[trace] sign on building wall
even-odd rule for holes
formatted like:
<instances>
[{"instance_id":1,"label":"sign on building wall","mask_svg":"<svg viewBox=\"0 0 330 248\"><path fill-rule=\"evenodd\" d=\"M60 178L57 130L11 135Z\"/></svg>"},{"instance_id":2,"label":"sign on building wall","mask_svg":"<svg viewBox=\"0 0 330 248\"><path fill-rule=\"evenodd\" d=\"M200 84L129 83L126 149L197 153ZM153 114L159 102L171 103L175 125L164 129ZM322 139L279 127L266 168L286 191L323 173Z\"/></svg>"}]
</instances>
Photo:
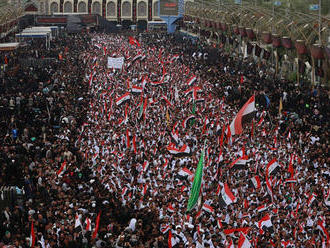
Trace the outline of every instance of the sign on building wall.
<instances>
[{"instance_id":1,"label":"sign on building wall","mask_svg":"<svg viewBox=\"0 0 330 248\"><path fill-rule=\"evenodd\" d=\"M178 0L160 0L160 11L159 15L162 16L178 16Z\"/></svg>"}]
</instances>

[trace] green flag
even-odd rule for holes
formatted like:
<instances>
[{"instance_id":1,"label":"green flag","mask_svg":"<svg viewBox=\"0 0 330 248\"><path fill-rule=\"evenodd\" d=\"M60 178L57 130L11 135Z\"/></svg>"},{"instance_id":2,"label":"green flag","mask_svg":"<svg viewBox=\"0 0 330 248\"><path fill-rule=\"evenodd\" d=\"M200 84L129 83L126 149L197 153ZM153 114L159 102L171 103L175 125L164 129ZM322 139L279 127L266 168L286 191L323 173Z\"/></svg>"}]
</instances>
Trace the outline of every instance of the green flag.
<instances>
[{"instance_id":1,"label":"green flag","mask_svg":"<svg viewBox=\"0 0 330 248\"><path fill-rule=\"evenodd\" d=\"M192 114L195 115L196 113L196 105L195 101L193 101ZM191 125L189 126L193 126L195 122L195 119L192 120L191 119L189 124Z\"/></svg>"},{"instance_id":2,"label":"green flag","mask_svg":"<svg viewBox=\"0 0 330 248\"><path fill-rule=\"evenodd\" d=\"M144 98L141 98L141 102L138 116L138 119L141 119L142 116L144 111L145 105L144 107L145 103Z\"/></svg>"},{"instance_id":3,"label":"green flag","mask_svg":"<svg viewBox=\"0 0 330 248\"><path fill-rule=\"evenodd\" d=\"M194 100L193 103L192 114L196 115L195 114L196 110L196 104Z\"/></svg>"},{"instance_id":4,"label":"green flag","mask_svg":"<svg viewBox=\"0 0 330 248\"><path fill-rule=\"evenodd\" d=\"M143 105L144 103L143 100L140 106L139 115L138 113L138 118L141 119L143 112Z\"/></svg>"},{"instance_id":5,"label":"green flag","mask_svg":"<svg viewBox=\"0 0 330 248\"><path fill-rule=\"evenodd\" d=\"M205 153L204 148L200 157L198 165L196 170L194 179L190 193L190 196L188 201L187 212L188 212L194 208L198 201L200 191L201 187L203 173L204 159L204 155Z\"/></svg>"}]
</instances>

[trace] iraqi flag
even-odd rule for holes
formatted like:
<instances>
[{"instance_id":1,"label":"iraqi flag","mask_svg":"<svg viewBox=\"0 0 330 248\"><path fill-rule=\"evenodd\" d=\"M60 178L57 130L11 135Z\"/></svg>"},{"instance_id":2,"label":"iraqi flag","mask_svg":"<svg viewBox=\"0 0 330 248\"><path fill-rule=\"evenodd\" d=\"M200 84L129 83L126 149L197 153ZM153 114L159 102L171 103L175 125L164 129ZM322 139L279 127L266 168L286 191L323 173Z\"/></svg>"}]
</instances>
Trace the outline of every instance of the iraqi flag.
<instances>
[{"instance_id":1,"label":"iraqi flag","mask_svg":"<svg viewBox=\"0 0 330 248\"><path fill-rule=\"evenodd\" d=\"M205 101L205 98L197 98L199 99L195 99L196 104L197 103L200 103Z\"/></svg>"},{"instance_id":2,"label":"iraqi flag","mask_svg":"<svg viewBox=\"0 0 330 248\"><path fill-rule=\"evenodd\" d=\"M260 231L260 232L262 235L264 231L263 230L264 226L265 227L267 228L272 226L271 218L270 218L269 214L267 214L259 221L258 222L258 227Z\"/></svg>"},{"instance_id":3,"label":"iraqi flag","mask_svg":"<svg viewBox=\"0 0 330 248\"><path fill-rule=\"evenodd\" d=\"M172 213L176 210L175 209L174 205L170 203L167 209L167 210Z\"/></svg>"},{"instance_id":4,"label":"iraqi flag","mask_svg":"<svg viewBox=\"0 0 330 248\"><path fill-rule=\"evenodd\" d=\"M220 205L223 207L225 207L236 201L236 198L231 191L227 183L225 183L223 189L222 187L220 198L219 196Z\"/></svg>"},{"instance_id":5,"label":"iraqi flag","mask_svg":"<svg viewBox=\"0 0 330 248\"><path fill-rule=\"evenodd\" d=\"M261 182L259 176L255 175L257 176L255 176L251 178L251 182L254 188L257 189L261 188Z\"/></svg>"},{"instance_id":6,"label":"iraqi flag","mask_svg":"<svg viewBox=\"0 0 330 248\"><path fill-rule=\"evenodd\" d=\"M178 173L180 176L184 177L188 177L193 176L193 173L187 168L185 167L181 169Z\"/></svg>"},{"instance_id":7,"label":"iraqi flag","mask_svg":"<svg viewBox=\"0 0 330 248\"><path fill-rule=\"evenodd\" d=\"M197 80L197 78L194 74L193 76L189 78L189 80L185 83L190 86Z\"/></svg>"},{"instance_id":8,"label":"iraqi flag","mask_svg":"<svg viewBox=\"0 0 330 248\"><path fill-rule=\"evenodd\" d=\"M82 227L81 220L80 221L80 217L76 212L75 219L75 228Z\"/></svg>"},{"instance_id":9,"label":"iraqi flag","mask_svg":"<svg viewBox=\"0 0 330 248\"><path fill-rule=\"evenodd\" d=\"M132 60L132 64L136 61L142 58L142 55L140 54L136 55Z\"/></svg>"},{"instance_id":10,"label":"iraqi flag","mask_svg":"<svg viewBox=\"0 0 330 248\"><path fill-rule=\"evenodd\" d=\"M254 94L244 105L239 111L235 117L230 125L231 136L232 135L238 135L242 133L243 131L243 125L253 118L256 111L255 104L255 99Z\"/></svg>"},{"instance_id":11,"label":"iraqi flag","mask_svg":"<svg viewBox=\"0 0 330 248\"><path fill-rule=\"evenodd\" d=\"M234 228L226 229L222 232L226 235L229 235L235 232L241 232L246 235L248 235L246 234L250 231L250 227L241 227L239 228Z\"/></svg>"},{"instance_id":12,"label":"iraqi flag","mask_svg":"<svg viewBox=\"0 0 330 248\"><path fill-rule=\"evenodd\" d=\"M167 104L169 107L172 107L172 104L164 94L162 97L162 101L163 99Z\"/></svg>"},{"instance_id":13,"label":"iraqi flag","mask_svg":"<svg viewBox=\"0 0 330 248\"><path fill-rule=\"evenodd\" d=\"M171 248L176 245L176 239L172 236L172 232L173 231L169 230L168 239L168 248Z\"/></svg>"},{"instance_id":14,"label":"iraqi flag","mask_svg":"<svg viewBox=\"0 0 330 248\"><path fill-rule=\"evenodd\" d=\"M266 180L266 189L268 193L271 197L272 201L273 199L273 192L271 180L266 174L265 182Z\"/></svg>"},{"instance_id":15,"label":"iraqi flag","mask_svg":"<svg viewBox=\"0 0 330 248\"><path fill-rule=\"evenodd\" d=\"M307 205L308 203L308 207L310 207L313 203L315 200L317 195L314 193L312 193L308 198Z\"/></svg>"},{"instance_id":16,"label":"iraqi flag","mask_svg":"<svg viewBox=\"0 0 330 248\"><path fill-rule=\"evenodd\" d=\"M258 207L257 208L258 213L260 213L267 210L267 206L266 205L262 205Z\"/></svg>"},{"instance_id":17,"label":"iraqi flag","mask_svg":"<svg viewBox=\"0 0 330 248\"><path fill-rule=\"evenodd\" d=\"M173 127L172 131L171 132L171 136L176 143L180 142L179 141L179 136L178 129L177 129Z\"/></svg>"},{"instance_id":18,"label":"iraqi flag","mask_svg":"<svg viewBox=\"0 0 330 248\"><path fill-rule=\"evenodd\" d=\"M249 241L242 232L240 235L240 237L238 241L238 248L249 248L251 247L251 243Z\"/></svg>"},{"instance_id":19,"label":"iraqi flag","mask_svg":"<svg viewBox=\"0 0 330 248\"><path fill-rule=\"evenodd\" d=\"M131 91L133 93L138 94L142 93L143 89L142 87L137 86L133 85Z\"/></svg>"},{"instance_id":20,"label":"iraqi flag","mask_svg":"<svg viewBox=\"0 0 330 248\"><path fill-rule=\"evenodd\" d=\"M133 45L140 47L140 43L134 38L135 37L129 36L129 42L132 46Z\"/></svg>"},{"instance_id":21,"label":"iraqi flag","mask_svg":"<svg viewBox=\"0 0 330 248\"><path fill-rule=\"evenodd\" d=\"M61 165L60 169L57 171L57 175L58 177L62 177L64 174L67 168L67 163L65 160Z\"/></svg>"},{"instance_id":22,"label":"iraqi flag","mask_svg":"<svg viewBox=\"0 0 330 248\"><path fill-rule=\"evenodd\" d=\"M118 106L125 102L126 101L130 100L130 93L128 92L126 93L120 97L116 99L116 105Z\"/></svg>"},{"instance_id":23,"label":"iraqi flag","mask_svg":"<svg viewBox=\"0 0 330 248\"><path fill-rule=\"evenodd\" d=\"M150 81L149 83L153 86L159 86L164 84L167 82L161 81Z\"/></svg>"},{"instance_id":24,"label":"iraqi flag","mask_svg":"<svg viewBox=\"0 0 330 248\"><path fill-rule=\"evenodd\" d=\"M147 161L145 161L143 165L143 171L146 172L149 166L149 162Z\"/></svg>"},{"instance_id":25,"label":"iraqi flag","mask_svg":"<svg viewBox=\"0 0 330 248\"><path fill-rule=\"evenodd\" d=\"M185 155L190 154L190 150L189 145L188 147L185 143L181 148L177 148L175 144L174 143L170 143L167 148L170 153L174 155Z\"/></svg>"},{"instance_id":26,"label":"iraqi flag","mask_svg":"<svg viewBox=\"0 0 330 248\"><path fill-rule=\"evenodd\" d=\"M92 239L95 239L98 232L100 219L101 211L100 211L97 216L96 221L96 225L94 231L92 235Z\"/></svg>"},{"instance_id":27,"label":"iraqi flag","mask_svg":"<svg viewBox=\"0 0 330 248\"><path fill-rule=\"evenodd\" d=\"M184 92L185 97L186 96L193 92L194 91L194 87L190 87L190 88L185 91Z\"/></svg>"},{"instance_id":28,"label":"iraqi flag","mask_svg":"<svg viewBox=\"0 0 330 248\"><path fill-rule=\"evenodd\" d=\"M170 60L170 62L173 62L177 60L180 56L177 54L175 55L173 55Z\"/></svg>"},{"instance_id":29,"label":"iraqi flag","mask_svg":"<svg viewBox=\"0 0 330 248\"><path fill-rule=\"evenodd\" d=\"M280 170L280 166L276 160L276 158L272 159L267 165L266 170L266 176L269 177L270 175L274 175L275 174Z\"/></svg>"},{"instance_id":30,"label":"iraqi flag","mask_svg":"<svg viewBox=\"0 0 330 248\"><path fill-rule=\"evenodd\" d=\"M191 120L195 118L195 116L193 115L191 115L189 116L182 121L182 127L185 128L188 126L189 120Z\"/></svg>"},{"instance_id":31,"label":"iraqi flag","mask_svg":"<svg viewBox=\"0 0 330 248\"><path fill-rule=\"evenodd\" d=\"M31 226L30 239L30 247L34 247L36 239L35 233L34 230L34 226L33 222L31 222Z\"/></svg>"},{"instance_id":32,"label":"iraqi flag","mask_svg":"<svg viewBox=\"0 0 330 248\"><path fill-rule=\"evenodd\" d=\"M202 207L203 210L211 214L214 214L215 212L213 207L205 203L204 203Z\"/></svg>"},{"instance_id":33,"label":"iraqi flag","mask_svg":"<svg viewBox=\"0 0 330 248\"><path fill-rule=\"evenodd\" d=\"M326 239L327 248L328 247L330 246L330 236L328 231L326 227L326 222L325 218L321 217L321 221L320 219L317 223L317 229L319 229L325 237Z\"/></svg>"},{"instance_id":34,"label":"iraqi flag","mask_svg":"<svg viewBox=\"0 0 330 248\"><path fill-rule=\"evenodd\" d=\"M247 158L248 157L242 157L240 158L239 158L233 161L230 165L230 169L244 169L246 168Z\"/></svg>"},{"instance_id":35,"label":"iraqi flag","mask_svg":"<svg viewBox=\"0 0 330 248\"><path fill-rule=\"evenodd\" d=\"M160 231L164 234L170 230L171 229L169 224L162 224L160 228Z\"/></svg>"},{"instance_id":36,"label":"iraqi flag","mask_svg":"<svg viewBox=\"0 0 330 248\"><path fill-rule=\"evenodd\" d=\"M87 232L92 230L91 227L91 222L89 218L87 217L85 221L85 231Z\"/></svg>"}]
</instances>

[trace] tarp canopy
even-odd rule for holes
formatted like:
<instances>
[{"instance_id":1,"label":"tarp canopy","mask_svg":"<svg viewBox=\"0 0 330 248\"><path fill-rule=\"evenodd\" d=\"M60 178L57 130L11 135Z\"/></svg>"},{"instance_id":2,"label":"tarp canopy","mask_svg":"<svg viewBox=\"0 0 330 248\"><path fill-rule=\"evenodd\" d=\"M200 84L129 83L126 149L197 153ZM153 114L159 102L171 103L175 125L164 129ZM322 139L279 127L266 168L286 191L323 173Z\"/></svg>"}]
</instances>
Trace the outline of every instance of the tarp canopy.
<instances>
[{"instance_id":1,"label":"tarp canopy","mask_svg":"<svg viewBox=\"0 0 330 248\"><path fill-rule=\"evenodd\" d=\"M14 50L19 47L19 43L17 42L14 42L10 43L0 43L0 51L3 51Z\"/></svg>"}]
</instances>

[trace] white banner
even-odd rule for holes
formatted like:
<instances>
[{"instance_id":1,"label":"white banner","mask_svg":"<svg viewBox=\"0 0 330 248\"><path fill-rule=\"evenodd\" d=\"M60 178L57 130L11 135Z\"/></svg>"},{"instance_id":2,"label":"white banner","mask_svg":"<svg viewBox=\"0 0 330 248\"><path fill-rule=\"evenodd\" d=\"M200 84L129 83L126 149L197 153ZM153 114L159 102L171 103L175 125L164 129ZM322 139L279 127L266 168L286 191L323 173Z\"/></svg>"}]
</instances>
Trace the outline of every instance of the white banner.
<instances>
[{"instance_id":1,"label":"white banner","mask_svg":"<svg viewBox=\"0 0 330 248\"><path fill-rule=\"evenodd\" d=\"M124 57L115 58L113 57L108 57L108 62L107 67L110 68L121 69L123 65L124 61Z\"/></svg>"}]
</instances>

